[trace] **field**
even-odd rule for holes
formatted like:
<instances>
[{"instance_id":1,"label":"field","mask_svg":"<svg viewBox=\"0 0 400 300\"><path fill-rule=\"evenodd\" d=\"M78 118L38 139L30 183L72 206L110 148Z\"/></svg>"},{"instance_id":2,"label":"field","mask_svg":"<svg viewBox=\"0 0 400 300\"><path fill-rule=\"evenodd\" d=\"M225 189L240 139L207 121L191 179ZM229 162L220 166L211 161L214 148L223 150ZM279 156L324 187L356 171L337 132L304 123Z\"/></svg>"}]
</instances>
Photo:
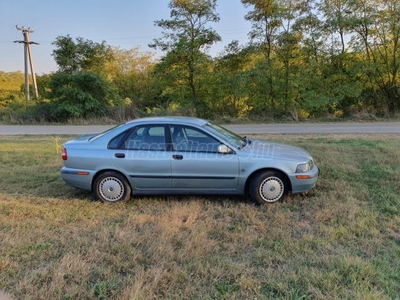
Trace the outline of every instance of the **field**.
<instances>
[{"instance_id":1,"label":"field","mask_svg":"<svg viewBox=\"0 0 400 300\"><path fill-rule=\"evenodd\" d=\"M34 136L0 137L0 288L16 299L359 299L400 299L400 135L374 135L276 136L262 137L303 147L310 151L321 169L322 175L316 188L306 194L294 195L283 203L259 207L241 197L149 197L137 198L125 204L109 205L94 201L90 193L79 191L65 185L59 175L61 164L59 145L69 137Z\"/></svg>"}]
</instances>

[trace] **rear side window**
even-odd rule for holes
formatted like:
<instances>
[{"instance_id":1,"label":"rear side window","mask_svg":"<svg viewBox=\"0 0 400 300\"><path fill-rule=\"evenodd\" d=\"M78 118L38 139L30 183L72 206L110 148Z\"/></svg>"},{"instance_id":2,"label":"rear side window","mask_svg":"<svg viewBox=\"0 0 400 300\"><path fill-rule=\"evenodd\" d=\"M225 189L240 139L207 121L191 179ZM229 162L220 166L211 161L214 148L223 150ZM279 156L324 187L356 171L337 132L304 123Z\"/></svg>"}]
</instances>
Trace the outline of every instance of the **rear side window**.
<instances>
[{"instance_id":1,"label":"rear side window","mask_svg":"<svg viewBox=\"0 0 400 300\"><path fill-rule=\"evenodd\" d=\"M126 131L122 133L113 138L109 143L108 146L109 149L117 149L121 147L121 145L120 145L127 135L129 131Z\"/></svg>"},{"instance_id":2,"label":"rear side window","mask_svg":"<svg viewBox=\"0 0 400 300\"><path fill-rule=\"evenodd\" d=\"M126 139L124 143L123 148L130 150L143 150L164 151L166 150L165 133L165 126L161 125L148 125L144 126L139 126L135 128L132 132Z\"/></svg>"}]
</instances>

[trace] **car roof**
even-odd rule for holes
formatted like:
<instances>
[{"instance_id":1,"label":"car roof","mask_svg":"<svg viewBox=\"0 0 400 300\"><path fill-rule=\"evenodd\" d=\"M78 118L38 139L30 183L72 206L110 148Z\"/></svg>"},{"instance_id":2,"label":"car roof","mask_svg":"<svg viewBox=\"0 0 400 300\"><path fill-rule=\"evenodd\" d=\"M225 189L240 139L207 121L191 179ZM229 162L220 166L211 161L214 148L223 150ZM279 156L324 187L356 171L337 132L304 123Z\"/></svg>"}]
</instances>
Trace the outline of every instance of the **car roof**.
<instances>
[{"instance_id":1,"label":"car roof","mask_svg":"<svg viewBox=\"0 0 400 300\"><path fill-rule=\"evenodd\" d=\"M141 123L140 124L146 123L144 124L155 123L162 123L169 124L174 123L187 124L201 126L205 125L208 121L203 119L191 117L179 116L166 116L164 117L152 117L136 119L131 121L129 121L125 124Z\"/></svg>"}]
</instances>

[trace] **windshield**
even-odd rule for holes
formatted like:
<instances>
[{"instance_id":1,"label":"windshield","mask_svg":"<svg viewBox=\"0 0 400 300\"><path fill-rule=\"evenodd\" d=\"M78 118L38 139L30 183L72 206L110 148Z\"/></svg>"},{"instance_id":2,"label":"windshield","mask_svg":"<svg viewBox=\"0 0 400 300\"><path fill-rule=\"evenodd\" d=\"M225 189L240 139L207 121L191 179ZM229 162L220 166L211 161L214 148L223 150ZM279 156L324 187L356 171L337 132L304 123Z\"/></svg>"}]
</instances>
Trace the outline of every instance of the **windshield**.
<instances>
[{"instance_id":1,"label":"windshield","mask_svg":"<svg viewBox=\"0 0 400 300\"><path fill-rule=\"evenodd\" d=\"M213 133L220 138L225 141L239 149L243 148L247 144L247 140L234 133L223 127L211 123L207 123L207 124L203 126L206 127L209 131Z\"/></svg>"}]
</instances>

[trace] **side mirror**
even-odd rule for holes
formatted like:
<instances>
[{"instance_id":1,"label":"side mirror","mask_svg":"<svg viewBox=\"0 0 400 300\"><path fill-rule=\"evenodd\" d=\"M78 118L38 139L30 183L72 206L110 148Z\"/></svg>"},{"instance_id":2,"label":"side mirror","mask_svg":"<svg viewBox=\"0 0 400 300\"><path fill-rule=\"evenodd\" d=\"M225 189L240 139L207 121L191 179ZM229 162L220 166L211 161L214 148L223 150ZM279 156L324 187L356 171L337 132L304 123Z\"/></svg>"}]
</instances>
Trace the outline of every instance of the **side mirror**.
<instances>
[{"instance_id":1,"label":"side mirror","mask_svg":"<svg viewBox=\"0 0 400 300\"><path fill-rule=\"evenodd\" d=\"M222 144L218 146L218 153L223 154L228 154L232 153L232 150L227 146L223 144Z\"/></svg>"}]
</instances>

